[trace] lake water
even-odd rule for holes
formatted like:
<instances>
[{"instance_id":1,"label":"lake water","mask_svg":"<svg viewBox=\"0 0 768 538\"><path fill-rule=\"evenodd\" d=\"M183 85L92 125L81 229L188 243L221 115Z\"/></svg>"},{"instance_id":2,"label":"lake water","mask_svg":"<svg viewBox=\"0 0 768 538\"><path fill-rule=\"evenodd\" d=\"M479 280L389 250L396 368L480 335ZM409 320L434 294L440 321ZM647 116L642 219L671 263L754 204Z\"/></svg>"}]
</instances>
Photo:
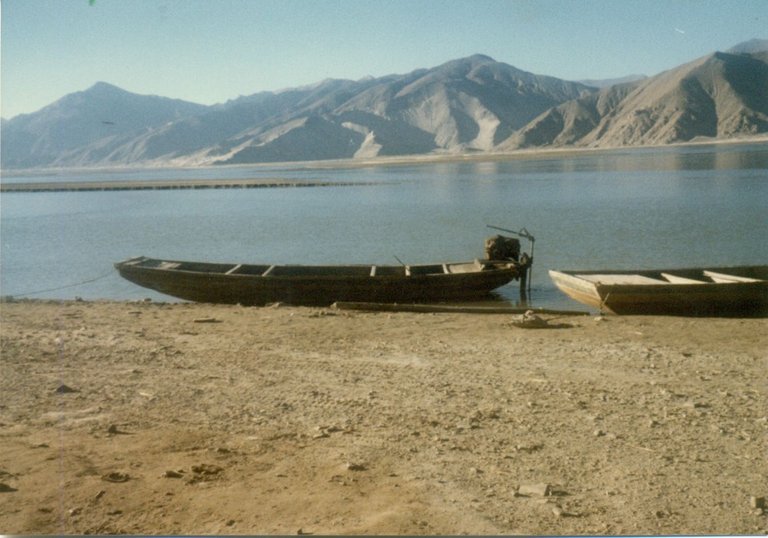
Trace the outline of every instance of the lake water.
<instances>
[{"instance_id":1,"label":"lake water","mask_svg":"<svg viewBox=\"0 0 768 538\"><path fill-rule=\"evenodd\" d=\"M200 169L67 172L6 177L2 181L106 181L110 180L278 178L301 182L341 182L344 186L285 188L35 193L3 193L0 199L0 294L44 298L171 299L122 280L112 268L114 262L137 255L165 258L229 262L331 264L362 263L397 264L395 257L409 264L467 260L483 256L483 239L498 232L485 227L490 224L516 230L525 227L536 237L530 304L537 307L583 308L554 289L546 269L661 268L768 263L768 144L741 144L584 152L566 156L545 155L515 159L341 168L281 166L217 167ZM518 302L517 282L499 290L505 299Z\"/></svg>"}]
</instances>

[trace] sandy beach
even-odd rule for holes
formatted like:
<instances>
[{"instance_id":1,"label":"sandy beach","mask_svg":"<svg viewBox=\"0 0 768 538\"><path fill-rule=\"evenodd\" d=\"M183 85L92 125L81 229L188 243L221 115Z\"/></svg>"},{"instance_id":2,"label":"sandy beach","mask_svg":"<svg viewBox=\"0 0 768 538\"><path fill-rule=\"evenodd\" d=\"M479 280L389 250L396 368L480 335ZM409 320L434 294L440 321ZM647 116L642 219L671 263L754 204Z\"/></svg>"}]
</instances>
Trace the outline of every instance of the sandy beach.
<instances>
[{"instance_id":1,"label":"sandy beach","mask_svg":"<svg viewBox=\"0 0 768 538\"><path fill-rule=\"evenodd\" d=\"M332 309L103 302L12 301L0 304L0 532L7 534L598 534L764 534L767 528L768 465L766 460L768 320L645 317L543 316L550 328L528 329L515 326L516 315L496 315L346 312Z\"/></svg>"}]
</instances>

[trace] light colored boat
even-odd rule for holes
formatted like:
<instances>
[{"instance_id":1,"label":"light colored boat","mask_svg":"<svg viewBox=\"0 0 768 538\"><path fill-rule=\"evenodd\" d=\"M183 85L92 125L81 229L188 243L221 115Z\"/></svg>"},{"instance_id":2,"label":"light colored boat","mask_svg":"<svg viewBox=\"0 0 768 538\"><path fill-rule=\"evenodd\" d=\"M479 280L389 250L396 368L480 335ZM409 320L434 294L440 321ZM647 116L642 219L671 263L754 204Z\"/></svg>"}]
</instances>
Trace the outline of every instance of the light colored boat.
<instances>
[{"instance_id":1,"label":"light colored boat","mask_svg":"<svg viewBox=\"0 0 768 538\"><path fill-rule=\"evenodd\" d=\"M214 263L164 260L145 257L138 257L114 264L121 276L134 283L174 297L197 302L261 305L278 302L296 305L329 305L337 301L398 303L459 301L484 297L497 288L524 276L528 266L513 260L479 260L457 263L442 263L426 265L262 265L231 263Z\"/></svg>"},{"instance_id":2,"label":"light colored boat","mask_svg":"<svg viewBox=\"0 0 768 538\"><path fill-rule=\"evenodd\" d=\"M571 298L600 310L618 314L641 314L699 316L762 317L768 315L768 266L749 266L628 271L624 270L576 271L549 270L549 275L558 288Z\"/></svg>"}]
</instances>

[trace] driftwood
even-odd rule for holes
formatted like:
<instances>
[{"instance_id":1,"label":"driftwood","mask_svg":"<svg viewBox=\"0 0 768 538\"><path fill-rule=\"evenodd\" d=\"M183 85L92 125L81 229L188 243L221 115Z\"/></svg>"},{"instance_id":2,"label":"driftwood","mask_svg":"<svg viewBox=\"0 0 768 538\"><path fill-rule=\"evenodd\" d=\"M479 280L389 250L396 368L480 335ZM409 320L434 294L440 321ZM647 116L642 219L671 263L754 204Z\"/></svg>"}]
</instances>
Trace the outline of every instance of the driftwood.
<instances>
[{"instance_id":1,"label":"driftwood","mask_svg":"<svg viewBox=\"0 0 768 538\"><path fill-rule=\"evenodd\" d=\"M591 315L585 311L559 310L504 307L458 306L431 304L409 304L354 302L340 302L333 303L332 308L343 310L351 310L381 312L404 312L427 313L458 313L481 314L524 314L528 312L546 315Z\"/></svg>"}]
</instances>

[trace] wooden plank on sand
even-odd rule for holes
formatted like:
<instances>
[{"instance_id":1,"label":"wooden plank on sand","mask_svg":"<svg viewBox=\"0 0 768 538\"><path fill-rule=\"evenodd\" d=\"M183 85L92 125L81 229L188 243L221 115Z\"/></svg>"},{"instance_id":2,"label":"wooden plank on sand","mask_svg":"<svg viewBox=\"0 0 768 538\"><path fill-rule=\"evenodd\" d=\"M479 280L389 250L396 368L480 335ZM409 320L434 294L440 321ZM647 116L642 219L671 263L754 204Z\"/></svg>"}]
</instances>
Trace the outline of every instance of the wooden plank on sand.
<instances>
[{"instance_id":1,"label":"wooden plank on sand","mask_svg":"<svg viewBox=\"0 0 768 538\"><path fill-rule=\"evenodd\" d=\"M381 312L405 312L428 313L458 313L481 314L523 314L530 311L536 314L567 315L591 315L587 311L554 310L539 308L490 307L472 306L460 306L429 304L408 304L386 303L354 302L346 302L338 301L333 304L332 308L343 310L351 310Z\"/></svg>"}]
</instances>

